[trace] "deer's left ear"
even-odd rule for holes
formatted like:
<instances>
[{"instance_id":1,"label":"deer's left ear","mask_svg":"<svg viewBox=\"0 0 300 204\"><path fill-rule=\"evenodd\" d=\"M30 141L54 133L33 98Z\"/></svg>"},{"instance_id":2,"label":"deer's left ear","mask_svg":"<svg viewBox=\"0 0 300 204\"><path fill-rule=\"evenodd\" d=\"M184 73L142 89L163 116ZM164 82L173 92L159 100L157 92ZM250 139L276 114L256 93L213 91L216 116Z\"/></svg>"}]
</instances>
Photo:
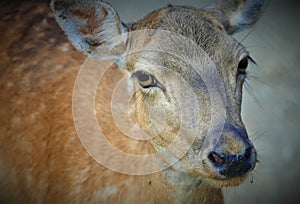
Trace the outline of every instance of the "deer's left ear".
<instances>
[{"instance_id":1,"label":"deer's left ear","mask_svg":"<svg viewBox=\"0 0 300 204\"><path fill-rule=\"evenodd\" d=\"M220 11L222 15L225 19L223 19L225 23L224 27L225 27L228 33L231 34L241 31L254 25L262 15L268 4L269 0L217 0L216 4L215 4L214 8Z\"/></svg>"},{"instance_id":2,"label":"deer's left ear","mask_svg":"<svg viewBox=\"0 0 300 204\"><path fill-rule=\"evenodd\" d=\"M85 54L94 58L101 59L118 61L126 51L127 38L128 38L127 32L128 30L124 23L122 23L116 11L107 3L96 0L52 0L51 5L52 10L54 11L56 20L62 29L67 35L73 46Z\"/></svg>"}]
</instances>

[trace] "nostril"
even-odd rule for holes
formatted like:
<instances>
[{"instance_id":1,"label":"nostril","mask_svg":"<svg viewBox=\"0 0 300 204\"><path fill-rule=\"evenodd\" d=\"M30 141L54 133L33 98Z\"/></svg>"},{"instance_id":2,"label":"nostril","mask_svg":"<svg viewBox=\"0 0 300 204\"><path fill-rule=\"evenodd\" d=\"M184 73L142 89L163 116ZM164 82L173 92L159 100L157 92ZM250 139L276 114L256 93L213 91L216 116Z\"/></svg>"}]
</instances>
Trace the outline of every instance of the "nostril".
<instances>
[{"instance_id":1,"label":"nostril","mask_svg":"<svg viewBox=\"0 0 300 204\"><path fill-rule=\"evenodd\" d=\"M222 165L224 164L226 159L217 153L215 152L211 152L208 156L209 160L214 164L218 165Z\"/></svg>"},{"instance_id":2,"label":"nostril","mask_svg":"<svg viewBox=\"0 0 300 204\"><path fill-rule=\"evenodd\" d=\"M213 151L208 155L208 159L211 161L214 166L215 170L227 178L231 178L233 177L245 175L250 169L254 167L253 158L253 147L248 147L244 150L243 154L237 154L227 155L223 152L219 153L218 151Z\"/></svg>"}]
</instances>

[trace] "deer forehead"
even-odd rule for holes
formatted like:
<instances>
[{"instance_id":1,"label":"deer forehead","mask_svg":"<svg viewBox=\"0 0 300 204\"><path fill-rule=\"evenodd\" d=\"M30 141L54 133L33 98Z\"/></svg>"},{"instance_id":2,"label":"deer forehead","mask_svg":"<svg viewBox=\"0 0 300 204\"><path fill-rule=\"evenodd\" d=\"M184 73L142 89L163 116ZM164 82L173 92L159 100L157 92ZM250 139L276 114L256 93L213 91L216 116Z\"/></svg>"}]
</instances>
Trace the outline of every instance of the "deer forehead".
<instances>
[{"instance_id":1,"label":"deer forehead","mask_svg":"<svg viewBox=\"0 0 300 204\"><path fill-rule=\"evenodd\" d=\"M202 66L208 59L209 57L216 65L220 72L230 71L230 67L233 67L239 60L247 52L244 46L238 42L224 30L216 17L203 10L196 11L183 7L177 7L172 10L167 12L163 10L156 11L157 15L153 14L145 20L150 22L152 17L156 22L156 26L149 27L154 29L165 30L183 36L182 41L166 41L163 37L155 44L159 47L168 47L168 50L172 50L172 53L150 52L146 52L134 57L128 57L129 65L133 67L127 69L129 70L133 70L141 68L162 75L166 73L163 68L172 69L178 73L188 76L190 75L191 69L188 65L188 63L181 60L180 59L174 60L174 54L178 52L184 52L188 55L193 55L195 51L191 47L189 42L185 42L184 37L188 41L192 41L208 55L199 55L199 66ZM137 23L139 25L134 25L132 29L143 29L145 25ZM150 48L155 51L155 45ZM151 43L147 42L144 47ZM171 77L165 74L165 77ZM159 15L160 20L157 19Z\"/></svg>"}]
</instances>

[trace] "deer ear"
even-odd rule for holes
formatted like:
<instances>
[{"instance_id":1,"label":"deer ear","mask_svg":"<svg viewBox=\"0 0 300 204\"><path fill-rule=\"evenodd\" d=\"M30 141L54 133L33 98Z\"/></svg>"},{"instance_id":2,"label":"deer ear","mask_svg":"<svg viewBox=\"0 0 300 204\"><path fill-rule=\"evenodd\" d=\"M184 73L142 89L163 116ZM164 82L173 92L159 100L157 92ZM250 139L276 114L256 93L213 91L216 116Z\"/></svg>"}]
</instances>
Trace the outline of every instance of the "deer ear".
<instances>
[{"instance_id":1,"label":"deer ear","mask_svg":"<svg viewBox=\"0 0 300 204\"><path fill-rule=\"evenodd\" d=\"M76 48L85 54L94 58L101 59L115 60L116 62L126 52L127 33L128 29L121 21L115 10L107 3L95 0L52 0L51 5L52 10L54 11L56 20L71 42L74 46Z\"/></svg>"},{"instance_id":2,"label":"deer ear","mask_svg":"<svg viewBox=\"0 0 300 204\"><path fill-rule=\"evenodd\" d=\"M225 25L225 29L226 28L228 33L231 34L241 31L254 25L262 15L268 4L269 0L217 0L215 7L217 9L224 15L226 20L225 21L227 25Z\"/></svg>"}]
</instances>

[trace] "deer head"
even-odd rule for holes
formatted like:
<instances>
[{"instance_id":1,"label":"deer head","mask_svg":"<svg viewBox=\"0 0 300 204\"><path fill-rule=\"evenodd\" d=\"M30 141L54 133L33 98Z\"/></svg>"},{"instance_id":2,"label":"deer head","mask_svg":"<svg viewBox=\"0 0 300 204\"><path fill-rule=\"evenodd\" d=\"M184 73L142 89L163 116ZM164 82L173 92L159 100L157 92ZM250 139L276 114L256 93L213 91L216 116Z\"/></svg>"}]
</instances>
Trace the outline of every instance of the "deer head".
<instances>
[{"instance_id":1,"label":"deer head","mask_svg":"<svg viewBox=\"0 0 300 204\"><path fill-rule=\"evenodd\" d=\"M61 0L53 0L51 6L55 13L56 20L69 38L74 47L90 57L101 60L112 60L130 76L128 83L133 85L133 101L135 109L136 120L141 128L152 137L149 141L153 147L153 151L160 152L161 159L157 166L166 167L165 160L172 165L167 174L171 172L183 172L195 178L202 178L219 187L239 184L254 167L257 161L255 148L249 139L241 115L242 91L244 81L247 75L248 62L253 61L249 53L243 45L232 37L232 34L239 32L254 25L262 14L267 5L267 1L259 0L240 0L218 1L213 6L201 9L170 5L154 12L139 21L127 24L121 21L116 11L107 2L92 0L77 0L73 1ZM162 151L176 141L176 146L164 152Z\"/></svg>"}]
</instances>

